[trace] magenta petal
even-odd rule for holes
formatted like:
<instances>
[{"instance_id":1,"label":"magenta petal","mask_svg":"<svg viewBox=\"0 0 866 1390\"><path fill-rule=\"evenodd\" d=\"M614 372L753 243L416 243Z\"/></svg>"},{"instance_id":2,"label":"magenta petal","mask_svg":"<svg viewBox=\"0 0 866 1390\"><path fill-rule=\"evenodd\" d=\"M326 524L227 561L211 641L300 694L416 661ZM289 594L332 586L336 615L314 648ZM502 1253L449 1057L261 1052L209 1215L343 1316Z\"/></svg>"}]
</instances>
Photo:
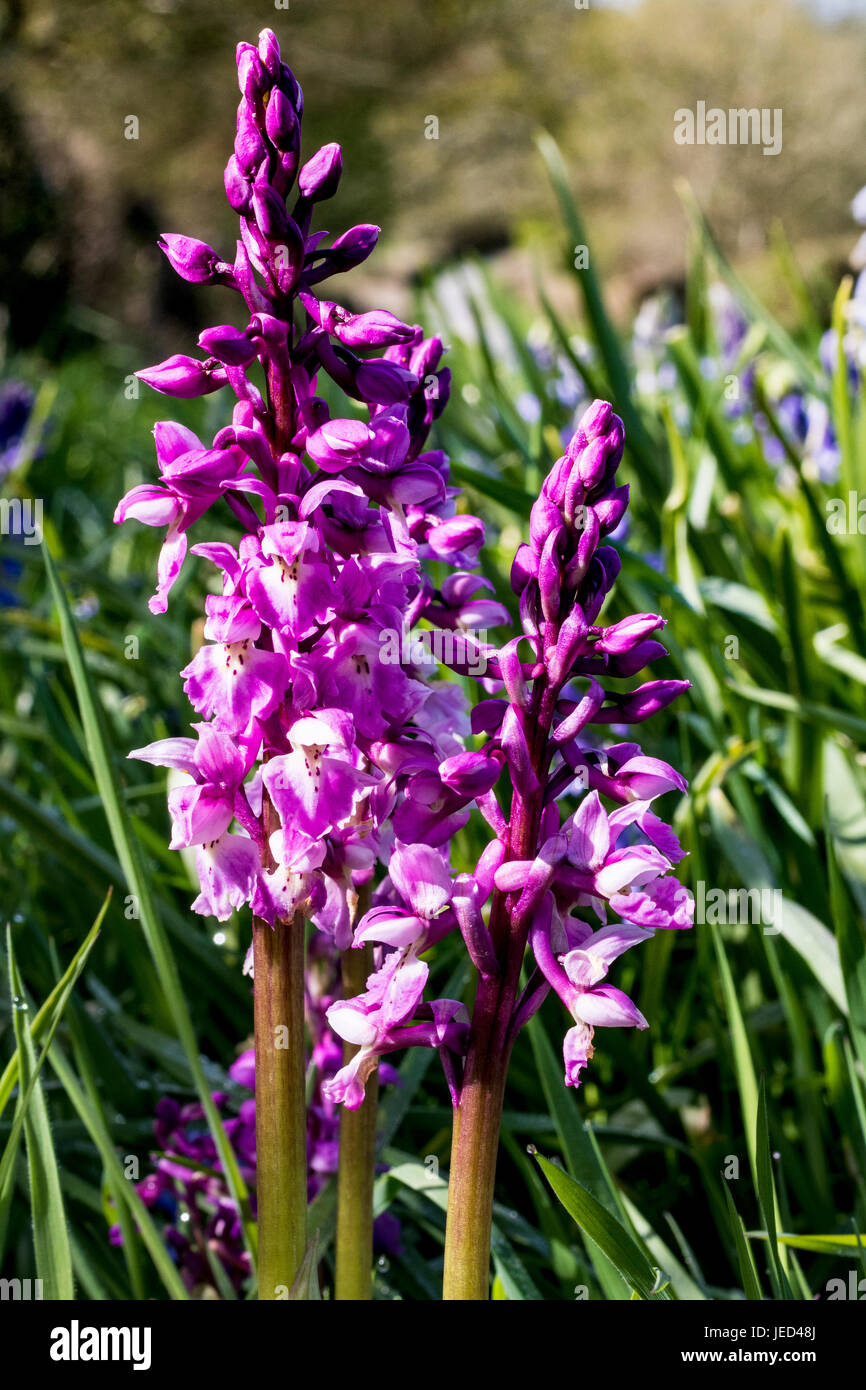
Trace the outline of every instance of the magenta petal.
<instances>
[{"instance_id":1,"label":"magenta petal","mask_svg":"<svg viewBox=\"0 0 866 1390\"><path fill-rule=\"evenodd\" d=\"M168 595L180 572L187 549L187 539L186 534L172 527L167 534L159 555L157 568L158 584L156 592L149 601L148 607L155 614L164 613L167 609Z\"/></svg>"},{"instance_id":2,"label":"magenta petal","mask_svg":"<svg viewBox=\"0 0 866 1390\"><path fill-rule=\"evenodd\" d=\"M158 766L173 768L184 771L192 775L196 767L195 761L197 746L196 740L185 737L176 737L157 741L138 749L133 750L126 756Z\"/></svg>"},{"instance_id":3,"label":"magenta petal","mask_svg":"<svg viewBox=\"0 0 866 1390\"><path fill-rule=\"evenodd\" d=\"M199 846L196 853L196 862L202 891L192 905L192 911L224 921L231 917L232 911L243 907L250 899L254 890L260 863L258 851L252 841L245 837L226 834L214 843Z\"/></svg>"},{"instance_id":4,"label":"magenta petal","mask_svg":"<svg viewBox=\"0 0 866 1390\"><path fill-rule=\"evenodd\" d=\"M578 868L594 871L602 865L610 852L612 844L608 817L596 791L590 791L583 799L574 817L569 842L568 858Z\"/></svg>"},{"instance_id":5,"label":"magenta petal","mask_svg":"<svg viewBox=\"0 0 866 1390\"><path fill-rule=\"evenodd\" d=\"M580 1075L593 1054L592 1037L592 1030L585 1024L579 1022L565 1034L563 1049L566 1086L576 1086L580 1085Z\"/></svg>"},{"instance_id":6,"label":"magenta petal","mask_svg":"<svg viewBox=\"0 0 866 1390\"><path fill-rule=\"evenodd\" d=\"M233 817L232 797L220 788L206 785L199 786L190 785L174 788L169 794L168 803L173 825L173 833L170 848L176 849L218 839L229 826Z\"/></svg>"},{"instance_id":7,"label":"magenta petal","mask_svg":"<svg viewBox=\"0 0 866 1390\"><path fill-rule=\"evenodd\" d=\"M417 916L425 920L431 919L450 902L453 890L450 870L442 855L428 845L407 845L399 844L393 852L389 864L389 874L395 887Z\"/></svg>"},{"instance_id":8,"label":"magenta petal","mask_svg":"<svg viewBox=\"0 0 866 1390\"><path fill-rule=\"evenodd\" d=\"M178 497L164 487L156 484L142 484L133 488L121 499L116 508L113 520L119 525L129 519L135 519L146 525L153 526L168 526L177 520L182 510L182 505Z\"/></svg>"},{"instance_id":9,"label":"magenta petal","mask_svg":"<svg viewBox=\"0 0 866 1390\"><path fill-rule=\"evenodd\" d=\"M621 1027L633 1026L643 1030L650 1025L634 1004L622 991L609 984L602 984L587 992L580 994L573 1006L573 1010L582 1021L592 1026Z\"/></svg>"}]
</instances>

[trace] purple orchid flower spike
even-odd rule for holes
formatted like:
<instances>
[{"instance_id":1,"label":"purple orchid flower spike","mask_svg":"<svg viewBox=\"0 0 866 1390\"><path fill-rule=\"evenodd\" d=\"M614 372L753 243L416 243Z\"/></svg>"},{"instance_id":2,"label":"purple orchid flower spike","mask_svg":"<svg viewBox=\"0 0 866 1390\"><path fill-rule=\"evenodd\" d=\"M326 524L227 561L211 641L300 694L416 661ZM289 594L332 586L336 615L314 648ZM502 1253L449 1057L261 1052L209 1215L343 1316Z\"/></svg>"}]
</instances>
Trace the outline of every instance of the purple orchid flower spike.
<instances>
[{"instance_id":1,"label":"purple orchid flower spike","mask_svg":"<svg viewBox=\"0 0 866 1390\"><path fill-rule=\"evenodd\" d=\"M382 1020L383 975L331 1020L336 1031L365 1029L364 1059L346 1080L345 1103L355 1104L372 1058L394 1041L388 1025L404 1031L423 1015L419 953L445 932L459 927L479 976L465 1057L447 1063L456 1103L445 1271L445 1298L486 1298L495 1149L509 1056L517 1034L553 988L572 1017L563 1048L566 1084L576 1086L593 1053L596 1028L649 1026L633 1002L606 977L621 953L660 930L688 927L694 914L691 896L672 875L684 854L673 831L652 810L653 801L668 790L686 790L681 775L634 744L601 745L596 726L642 723L688 688L685 682L654 678L623 694L606 683L631 678L667 654L654 635L665 622L656 614L637 614L605 626L600 611L619 573L619 554L603 540L620 525L629 491L615 481L625 442L622 423L606 402L596 401L585 413L564 455L549 473L530 517L529 542L517 549L511 585L519 601L522 635L487 654L487 694L472 713L473 733L487 739L482 748L458 753L432 766L418 748L397 767L406 792L393 820L400 842L392 852L389 897L358 924L356 944L374 939L384 944L389 998L401 1000L399 1018ZM409 527L423 552L472 563L477 539L465 518L439 518L427 508L408 509ZM445 861L434 849L465 821L475 803L495 836L471 875L449 884ZM451 628L450 613L473 599L477 586L454 576L435 603L435 610ZM562 818L558 802L580 791L577 809ZM510 804L496 792L503 772L511 782ZM465 649L449 664L466 673Z\"/></svg>"},{"instance_id":2,"label":"purple orchid flower spike","mask_svg":"<svg viewBox=\"0 0 866 1390\"><path fill-rule=\"evenodd\" d=\"M190 283L220 286L236 296L247 321L218 322L198 334L199 355L176 353L138 375L159 393L184 399L228 390L233 406L210 443L173 421L155 426L157 474L134 487L117 506L116 521L135 520L165 532L150 609L162 614L189 554L214 565L221 589L205 599L204 641L180 675L198 718L194 738L171 738L133 755L171 768L172 847L194 849L201 885L192 909L221 921L246 908L252 909L257 1059L262 1298L292 1281L302 1255L304 1182L296 1144L304 1101L303 1051L298 1042L304 982L304 917L312 920L336 953L349 947L380 861L385 867L397 832L412 846L436 843L435 862L417 870L447 876L447 842L476 796L498 776L499 761L465 750L469 704L458 689L430 679L436 665L402 650L411 628L437 618L463 633L477 620L502 621L505 610L477 596L485 581L472 574L485 529L478 518L459 514L445 454L426 450L430 429L449 398L442 343L383 309L354 313L330 296L326 281L364 262L376 246L380 228L365 222L332 239L312 226L320 205L335 194L343 172L340 146L331 143L302 160L303 94L270 30L256 44L239 45L237 137L225 170L225 193L240 225L231 254L174 231L161 236L161 249L177 273ZM438 1048L454 1080L467 1029L458 1004L420 1000L427 971L416 952L455 923L451 909L430 913L409 878L393 878L420 926L414 954L375 936L375 1007L352 1006L367 1049L352 1070L351 1099L385 1052L415 1043ZM295 1018L294 1048L277 1052L266 1001ZM190 535L218 517L238 530L233 543ZM333 414L319 385L326 376L349 400ZM294 1176L288 1208L275 1175L292 1159ZM447 568L440 588L423 566L427 559Z\"/></svg>"}]
</instances>

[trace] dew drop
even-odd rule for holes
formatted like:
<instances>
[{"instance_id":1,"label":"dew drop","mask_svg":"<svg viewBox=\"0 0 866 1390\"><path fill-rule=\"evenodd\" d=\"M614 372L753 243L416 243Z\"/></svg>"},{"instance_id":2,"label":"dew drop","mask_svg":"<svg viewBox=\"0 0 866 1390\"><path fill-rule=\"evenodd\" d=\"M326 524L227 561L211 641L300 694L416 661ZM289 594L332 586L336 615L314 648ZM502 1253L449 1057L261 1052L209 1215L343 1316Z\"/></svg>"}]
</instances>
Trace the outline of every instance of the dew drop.
<instances>
[{"instance_id":1,"label":"dew drop","mask_svg":"<svg viewBox=\"0 0 866 1390\"><path fill-rule=\"evenodd\" d=\"M386 1257L383 1255L377 1259L376 1264L378 1270L383 1273L387 1272L390 1268L390 1263Z\"/></svg>"},{"instance_id":2,"label":"dew drop","mask_svg":"<svg viewBox=\"0 0 866 1390\"><path fill-rule=\"evenodd\" d=\"M17 1011L26 1012L28 1008L28 1003L24 997L16 995L12 999L12 1007Z\"/></svg>"},{"instance_id":3,"label":"dew drop","mask_svg":"<svg viewBox=\"0 0 866 1390\"><path fill-rule=\"evenodd\" d=\"M532 1156L536 1156L538 1151L534 1144L531 1143L526 1146L528 1155L529 1154Z\"/></svg>"}]
</instances>

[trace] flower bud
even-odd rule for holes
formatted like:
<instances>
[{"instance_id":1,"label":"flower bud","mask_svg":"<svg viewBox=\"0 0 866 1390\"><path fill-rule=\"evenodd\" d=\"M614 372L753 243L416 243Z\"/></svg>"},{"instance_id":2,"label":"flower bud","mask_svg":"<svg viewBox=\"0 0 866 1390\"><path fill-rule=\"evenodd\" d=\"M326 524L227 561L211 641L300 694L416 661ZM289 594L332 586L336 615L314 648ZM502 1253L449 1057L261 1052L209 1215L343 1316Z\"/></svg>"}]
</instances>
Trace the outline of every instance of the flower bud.
<instances>
[{"instance_id":1,"label":"flower bud","mask_svg":"<svg viewBox=\"0 0 866 1390\"><path fill-rule=\"evenodd\" d=\"M617 552L611 547L603 547L594 553L585 579L580 589L580 599L589 622L594 622L607 594L612 587L621 566L621 561Z\"/></svg>"},{"instance_id":2,"label":"flower bud","mask_svg":"<svg viewBox=\"0 0 866 1390\"><path fill-rule=\"evenodd\" d=\"M583 449L577 453L574 466L574 470L577 474L584 489L588 492L598 485L605 473L608 455L606 438L602 437L593 440Z\"/></svg>"},{"instance_id":3,"label":"flower bud","mask_svg":"<svg viewBox=\"0 0 866 1390\"><path fill-rule=\"evenodd\" d=\"M435 373L444 352L444 348L440 338L436 336L423 340L412 354L408 364L411 371L422 381L428 376ZM416 329L416 334L422 330Z\"/></svg>"},{"instance_id":4,"label":"flower bud","mask_svg":"<svg viewBox=\"0 0 866 1390\"><path fill-rule=\"evenodd\" d=\"M348 419L329 420L308 436L306 444L307 452L320 467L330 470L343 467L355 461L357 457L374 439L373 433L363 421Z\"/></svg>"},{"instance_id":5,"label":"flower bud","mask_svg":"<svg viewBox=\"0 0 866 1390\"><path fill-rule=\"evenodd\" d=\"M445 785L462 796L473 799L484 794L491 789L498 779L501 771L501 762L497 757L482 751L470 751L457 754L445 759L439 766L439 776Z\"/></svg>"},{"instance_id":6,"label":"flower bud","mask_svg":"<svg viewBox=\"0 0 866 1390\"><path fill-rule=\"evenodd\" d=\"M562 532L561 528L550 533L545 542L538 562L538 587L543 615L548 622L556 622L559 616L562 584L561 540Z\"/></svg>"},{"instance_id":7,"label":"flower bud","mask_svg":"<svg viewBox=\"0 0 866 1390\"><path fill-rule=\"evenodd\" d=\"M588 570L599 541L599 526L598 519L592 507L585 507L583 515L583 524L578 534L576 550L566 567L564 584L569 591L576 590L583 580Z\"/></svg>"},{"instance_id":8,"label":"flower bud","mask_svg":"<svg viewBox=\"0 0 866 1390\"><path fill-rule=\"evenodd\" d=\"M660 680L646 683L633 692L623 695L613 695L608 692L608 698L611 702L598 711L592 718L592 722L603 723L639 723L651 717L669 704L690 686L690 681Z\"/></svg>"},{"instance_id":9,"label":"flower bud","mask_svg":"<svg viewBox=\"0 0 866 1390\"><path fill-rule=\"evenodd\" d=\"M385 346L410 340L414 335L414 329L405 324L387 311L376 310L365 313L347 316L344 321L335 323L333 331L340 342L351 348Z\"/></svg>"},{"instance_id":10,"label":"flower bud","mask_svg":"<svg viewBox=\"0 0 866 1390\"><path fill-rule=\"evenodd\" d=\"M637 643L629 652L611 657L608 666L608 673L617 678L628 678L636 674L655 661L663 659L669 654L663 644L655 640L648 640Z\"/></svg>"},{"instance_id":11,"label":"flower bud","mask_svg":"<svg viewBox=\"0 0 866 1390\"><path fill-rule=\"evenodd\" d=\"M370 255L376 244L380 228L371 224L360 224L338 237L329 250L319 253L304 278L308 285L315 284L333 274L347 271L362 263Z\"/></svg>"},{"instance_id":12,"label":"flower bud","mask_svg":"<svg viewBox=\"0 0 866 1390\"><path fill-rule=\"evenodd\" d=\"M553 685L561 685L569 676L576 660L583 652L588 629L588 624L582 608L576 604L562 624L553 656L547 662L549 678Z\"/></svg>"},{"instance_id":13,"label":"flower bud","mask_svg":"<svg viewBox=\"0 0 866 1390\"><path fill-rule=\"evenodd\" d=\"M300 128L296 113L289 99L278 87L271 92L266 111L266 129L269 138L277 150L283 152L297 150L300 143Z\"/></svg>"},{"instance_id":14,"label":"flower bud","mask_svg":"<svg viewBox=\"0 0 866 1390\"><path fill-rule=\"evenodd\" d=\"M562 516L558 507L542 494L533 505L530 515L530 539L532 547L536 554L541 553L549 536L563 530L563 523Z\"/></svg>"},{"instance_id":15,"label":"flower bud","mask_svg":"<svg viewBox=\"0 0 866 1390\"><path fill-rule=\"evenodd\" d=\"M614 415L611 403L597 399L588 407L579 421L575 437L572 443L578 449L585 447L586 443L605 434Z\"/></svg>"},{"instance_id":16,"label":"flower bud","mask_svg":"<svg viewBox=\"0 0 866 1390\"><path fill-rule=\"evenodd\" d=\"M585 412L566 451L566 458L571 461L573 468L567 491L572 491L578 483L587 491L610 482L621 459L624 441L624 425L607 402L595 401ZM565 498L565 511L569 511L568 498Z\"/></svg>"},{"instance_id":17,"label":"flower bud","mask_svg":"<svg viewBox=\"0 0 866 1390\"><path fill-rule=\"evenodd\" d=\"M263 94L268 84L267 74L255 45L240 42L237 47L238 84L242 95L251 102Z\"/></svg>"},{"instance_id":18,"label":"flower bud","mask_svg":"<svg viewBox=\"0 0 866 1390\"><path fill-rule=\"evenodd\" d=\"M289 99L296 113L299 123L303 117L304 105L303 93L300 84L292 71L285 62L280 62L279 73L277 80L277 86Z\"/></svg>"},{"instance_id":19,"label":"flower bud","mask_svg":"<svg viewBox=\"0 0 866 1390\"><path fill-rule=\"evenodd\" d=\"M186 280L192 283L208 284L216 281L219 274L218 268L224 264L212 248L197 239L177 234L164 233L160 236L158 244L177 273Z\"/></svg>"},{"instance_id":20,"label":"flower bud","mask_svg":"<svg viewBox=\"0 0 866 1390\"><path fill-rule=\"evenodd\" d=\"M254 113L247 102L242 101L238 107L237 127L234 145L234 153L241 173L250 177L267 159L268 151L254 118Z\"/></svg>"},{"instance_id":21,"label":"flower bud","mask_svg":"<svg viewBox=\"0 0 866 1390\"><path fill-rule=\"evenodd\" d=\"M248 211L251 194L251 184L249 179L242 170L234 153L227 162L224 175L224 185L228 203L233 210L240 213Z\"/></svg>"},{"instance_id":22,"label":"flower bud","mask_svg":"<svg viewBox=\"0 0 866 1390\"><path fill-rule=\"evenodd\" d=\"M213 366L188 356L179 354L171 356L155 366L135 373L139 378L158 392L180 398L192 398L211 393L225 384L226 378L224 369L214 362Z\"/></svg>"},{"instance_id":23,"label":"flower bud","mask_svg":"<svg viewBox=\"0 0 866 1390\"><path fill-rule=\"evenodd\" d=\"M342 173L342 153L340 145L336 143L330 143L319 149L303 166L298 177L299 190L302 196L314 202L322 201L332 197L338 188Z\"/></svg>"},{"instance_id":24,"label":"flower bud","mask_svg":"<svg viewBox=\"0 0 866 1390\"><path fill-rule=\"evenodd\" d=\"M260 231L269 241L279 243L288 243L290 235L290 219L286 210L285 201L268 183L256 185L253 191L252 202L256 223ZM294 231L293 240L296 244L300 238L297 228L293 222Z\"/></svg>"},{"instance_id":25,"label":"flower bud","mask_svg":"<svg viewBox=\"0 0 866 1390\"><path fill-rule=\"evenodd\" d=\"M485 530L483 522L477 517L469 515L461 515L442 522L431 528L427 536L427 543L437 558L453 563L462 563L457 558L460 554L466 557L463 563L474 563L484 539Z\"/></svg>"},{"instance_id":26,"label":"flower bud","mask_svg":"<svg viewBox=\"0 0 866 1390\"><path fill-rule=\"evenodd\" d=\"M201 333L198 340L199 345L220 361L230 366L243 366L252 361L257 355L255 347L248 337L230 325L221 325L206 330Z\"/></svg>"},{"instance_id":27,"label":"flower bud","mask_svg":"<svg viewBox=\"0 0 866 1390\"><path fill-rule=\"evenodd\" d=\"M619 655L629 651L652 632L665 625L665 620L656 614L635 614L603 630L597 645L598 649L613 655Z\"/></svg>"},{"instance_id":28,"label":"flower bud","mask_svg":"<svg viewBox=\"0 0 866 1390\"><path fill-rule=\"evenodd\" d=\"M355 385L359 397L369 404L388 406L401 403L418 387L417 378L412 374L385 360L376 359L372 361L360 363L355 374Z\"/></svg>"},{"instance_id":29,"label":"flower bud","mask_svg":"<svg viewBox=\"0 0 866 1390\"><path fill-rule=\"evenodd\" d=\"M537 575L538 560L530 547L524 543L519 546L513 560L510 579L512 591L518 596L523 593L527 586Z\"/></svg>"},{"instance_id":30,"label":"flower bud","mask_svg":"<svg viewBox=\"0 0 866 1390\"><path fill-rule=\"evenodd\" d=\"M613 489L601 498L593 502L592 505L598 519L600 535L608 535L618 527L628 507L629 495L629 485L625 484Z\"/></svg>"},{"instance_id":31,"label":"flower bud","mask_svg":"<svg viewBox=\"0 0 866 1390\"><path fill-rule=\"evenodd\" d=\"M565 455L556 462L547 476L542 487L542 494L561 509L564 502L567 483L572 469L572 460Z\"/></svg>"},{"instance_id":32,"label":"flower bud","mask_svg":"<svg viewBox=\"0 0 866 1390\"><path fill-rule=\"evenodd\" d=\"M296 175L299 161L299 145L282 152L278 155L277 164L272 176L273 186L284 198L290 189Z\"/></svg>"},{"instance_id":33,"label":"flower bud","mask_svg":"<svg viewBox=\"0 0 866 1390\"><path fill-rule=\"evenodd\" d=\"M278 77L280 69L281 55L279 43L273 30L267 28L262 30L259 36L258 51L261 61L265 68L272 78Z\"/></svg>"}]
</instances>

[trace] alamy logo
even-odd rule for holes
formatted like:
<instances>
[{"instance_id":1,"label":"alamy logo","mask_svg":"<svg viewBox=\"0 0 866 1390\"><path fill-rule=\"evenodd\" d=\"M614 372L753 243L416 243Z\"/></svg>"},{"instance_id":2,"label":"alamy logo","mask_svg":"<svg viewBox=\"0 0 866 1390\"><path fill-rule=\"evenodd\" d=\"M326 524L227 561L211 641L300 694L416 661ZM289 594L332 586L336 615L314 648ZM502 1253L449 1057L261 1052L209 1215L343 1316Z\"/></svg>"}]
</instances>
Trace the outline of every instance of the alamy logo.
<instances>
[{"instance_id":1,"label":"alamy logo","mask_svg":"<svg viewBox=\"0 0 866 1390\"><path fill-rule=\"evenodd\" d=\"M782 108L776 108L708 108L706 101L698 101L694 111L689 108L678 108L674 114L674 141L681 145L763 145L763 155L778 155L782 148Z\"/></svg>"},{"instance_id":2,"label":"alamy logo","mask_svg":"<svg viewBox=\"0 0 866 1390\"><path fill-rule=\"evenodd\" d=\"M701 879L695 886L694 898L686 888L677 889L675 896L677 904L674 917L685 925L693 920L694 925L761 925L765 935L777 935L783 931L784 905L781 889L725 889L709 886Z\"/></svg>"},{"instance_id":3,"label":"alamy logo","mask_svg":"<svg viewBox=\"0 0 866 1390\"><path fill-rule=\"evenodd\" d=\"M25 544L39 544L42 540L42 527L43 507L42 498L0 498L0 535L22 535Z\"/></svg>"},{"instance_id":4,"label":"alamy logo","mask_svg":"<svg viewBox=\"0 0 866 1390\"><path fill-rule=\"evenodd\" d=\"M70 1327L55 1327L51 1333L50 1358L55 1361L119 1361L132 1362L134 1370L148 1370L151 1365L151 1328L107 1327L80 1326L78 1320L72 1320Z\"/></svg>"},{"instance_id":5,"label":"alamy logo","mask_svg":"<svg viewBox=\"0 0 866 1390\"><path fill-rule=\"evenodd\" d=\"M481 677L487 673L489 647L486 631L455 631L448 629L434 629L415 632L382 629L379 639L379 658L383 665L430 665L437 662L463 670L470 676Z\"/></svg>"},{"instance_id":6,"label":"alamy logo","mask_svg":"<svg viewBox=\"0 0 866 1390\"><path fill-rule=\"evenodd\" d=\"M17 1278L10 1279L0 1278L0 1301L43 1300L43 1279L28 1279L21 1280Z\"/></svg>"}]
</instances>

